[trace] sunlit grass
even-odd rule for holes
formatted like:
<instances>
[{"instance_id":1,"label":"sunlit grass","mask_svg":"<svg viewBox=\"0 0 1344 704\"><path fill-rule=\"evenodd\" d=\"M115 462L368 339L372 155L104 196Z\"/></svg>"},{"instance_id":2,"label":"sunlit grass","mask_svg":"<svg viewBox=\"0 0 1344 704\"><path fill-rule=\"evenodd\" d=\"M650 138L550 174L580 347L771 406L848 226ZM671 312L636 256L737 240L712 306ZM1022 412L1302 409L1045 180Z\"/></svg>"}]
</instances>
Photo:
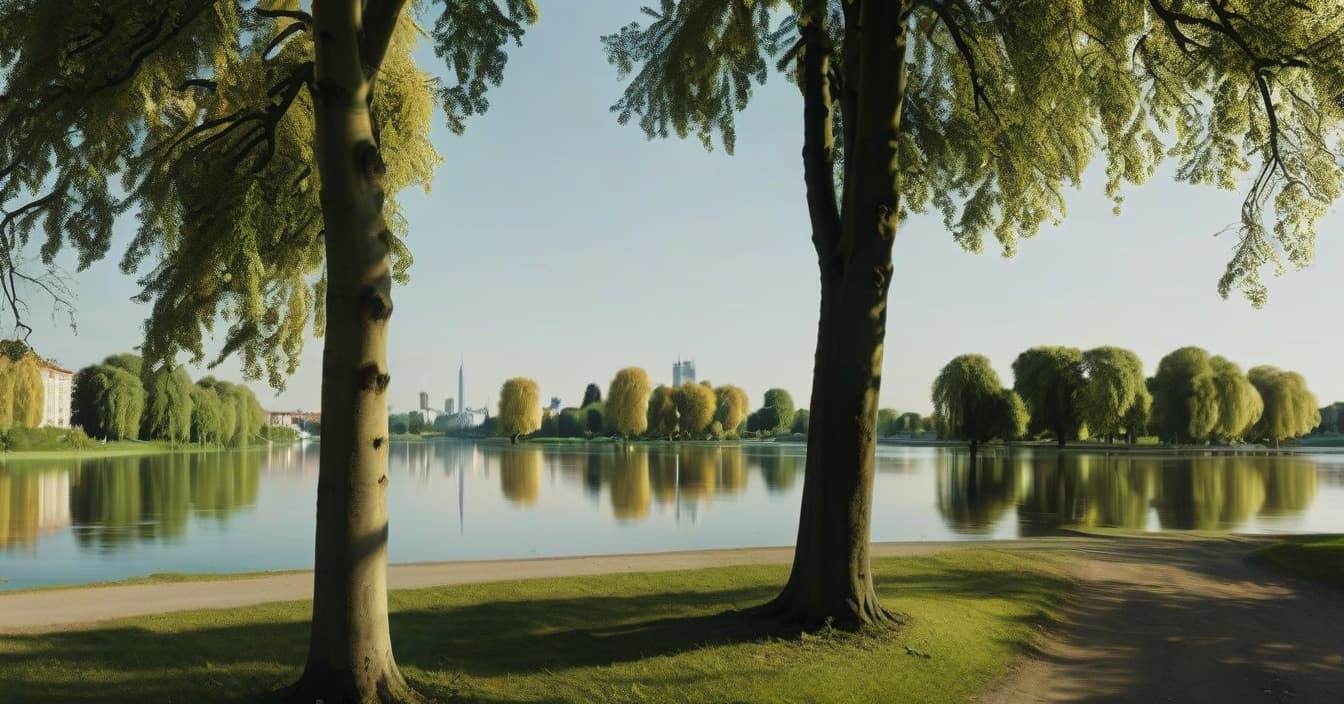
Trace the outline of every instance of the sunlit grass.
<instances>
[{"instance_id":1,"label":"sunlit grass","mask_svg":"<svg viewBox=\"0 0 1344 704\"><path fill-rule=\"evenodd\" d=\"M1040 554L971 549L924 557L875 560L874 573L884 604L903 615L906 625L888 634L855 636L836 632L799 637L746 616L740 611L772 596L787 574L779 565L506 582L393 592L390 599L395 652L407 677L432 698L495 702L686 702L690 701L829 702L960 702L976 696L1032 639L1039 624L1049 619L1069 588L1061 558ZM91 631L0 637L0 679L8 702L206 702L249 701L296 678L307 644L308 603L292 602L241 609L170 614L113 622Z\"/></svg>"},{"instance_id":2,"label":"sunlit grass","mask_svg":"<svg viewBox=\"0 0 1344 704\"><path fill-rule=\"evenodd\" d=\"M1280 542L1256 550L1248 557L1252 561L1291 575L1310 579L1334 586L1344 587L1344 535L1290 536Z\"/></svg>"}]
</instances>

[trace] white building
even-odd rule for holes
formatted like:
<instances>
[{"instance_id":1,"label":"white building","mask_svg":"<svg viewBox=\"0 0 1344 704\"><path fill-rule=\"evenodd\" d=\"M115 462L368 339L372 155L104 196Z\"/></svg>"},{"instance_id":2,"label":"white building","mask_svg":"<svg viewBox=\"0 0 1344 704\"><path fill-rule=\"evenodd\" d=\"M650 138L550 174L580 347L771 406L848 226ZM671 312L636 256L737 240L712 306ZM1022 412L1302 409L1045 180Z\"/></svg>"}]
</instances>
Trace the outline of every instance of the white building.
<instances>
[{"instance_id":1,"label":"white building","mask_svg":"<svg viewBox=\"0 0 1344 704\"><path fill-rule=\"evenodd\" d=\"M43 363L40 372L44 388L44 406L42 426L68 428L71 424L71 406L73 386L73 372L48 363Z\"/></svg>"}]
</instances>

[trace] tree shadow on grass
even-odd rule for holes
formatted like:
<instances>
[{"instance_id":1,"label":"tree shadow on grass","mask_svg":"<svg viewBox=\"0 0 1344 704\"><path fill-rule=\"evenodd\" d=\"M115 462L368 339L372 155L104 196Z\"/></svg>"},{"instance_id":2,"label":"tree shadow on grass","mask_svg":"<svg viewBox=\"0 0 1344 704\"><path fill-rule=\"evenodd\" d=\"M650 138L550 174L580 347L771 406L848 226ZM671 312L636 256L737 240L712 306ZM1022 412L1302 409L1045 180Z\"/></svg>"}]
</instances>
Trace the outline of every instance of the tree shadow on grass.
<instances>
[{"instance_id":1,"label":"tree shadow on grass","mask_svg":"<svg viewBox=\"0 0 1344 704\"><path fill-rule=\"evenodd\" d=\"M798 632L749 615L743 609L764 602L778 591L775 583L719 590L678 590L624 597L598 596L573 598L503 599L466 604L437 601L428 590L406 600L413 608L398 608L399 595L394 595L391 628L397 661L413 672L492 677L621 664L709 647L797 638ZM281 621L233 623L172 631L126 626L43 634L0 636L0 700L29 702L252 702L298 677L309 635L305 614L289 609ZM911 571L908 564L900 574L879 568L876 576L882 597L936 597L942 599L1034 599L1050 587L1047 577L1035 573L936 567ZM215 623L262 618L245 612L222 612ZM445 696L439 684L430 691Z\"/></svg>"}]
</instances>

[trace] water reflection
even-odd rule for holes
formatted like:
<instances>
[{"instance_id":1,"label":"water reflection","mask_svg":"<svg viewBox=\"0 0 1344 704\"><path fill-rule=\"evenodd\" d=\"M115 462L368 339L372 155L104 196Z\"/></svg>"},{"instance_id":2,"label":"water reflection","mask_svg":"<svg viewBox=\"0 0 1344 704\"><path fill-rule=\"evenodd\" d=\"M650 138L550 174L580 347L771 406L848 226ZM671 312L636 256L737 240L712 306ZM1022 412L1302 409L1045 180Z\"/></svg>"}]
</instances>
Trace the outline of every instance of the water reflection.
<instances>
[{"instance_id":1,"label":"water reflection","mask_svg":"<svg viewBox=\"0 0 1344 704\"><path fill-rule=\"evenodd\" d=\"M560 445L452 442L394 443L389 455L390 558L394 561L471 559L790 544L795 537L805 464L803 446L771 443L718 444ZM0 577L4 588L104 580L159 571L208 571L310 567L319 448L309 445L264 450L0 464ZM1344 531L1344 455L1182 457L1017 451L982 454L974 465L958 450L881 446L876 461L872 538L879 541L1044 535L1071 527L1113 527L1144 530Z\"/></svg>"},{"instance_id":2,"label":"water reflection","mask_svg":"<svg viewBox=\"0 0 1344 704\"><path fill-rule=\"evenodd\" d=\"M1019 536L1047 535L1066 527L1187 530L1241 530L1257 518L1279 518L1303 513L1315 500L1318 478L1317 465L1309 459L1291 456L1262 457L1226 456L1185 458L1067 454L1035 456L1026 452L1008 452L981 457L974 468L963 454L944 453L937 458L938 510L949 527L962 534L987 534L993 532L1011 509L1016 511Z\"/></svg>"}]
</instances>

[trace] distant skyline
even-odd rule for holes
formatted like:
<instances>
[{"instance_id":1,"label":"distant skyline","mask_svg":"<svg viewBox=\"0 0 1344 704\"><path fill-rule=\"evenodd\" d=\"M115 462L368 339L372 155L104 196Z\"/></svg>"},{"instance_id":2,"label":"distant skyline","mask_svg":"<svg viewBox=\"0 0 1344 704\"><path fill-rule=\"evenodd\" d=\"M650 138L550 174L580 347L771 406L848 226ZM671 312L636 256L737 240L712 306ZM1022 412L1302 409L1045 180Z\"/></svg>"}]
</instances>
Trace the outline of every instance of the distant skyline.
<instances>
[{"instance_id":1,"label":"distant skyline","mask_svg":"<svg viewBox=\"0 0 1344 704\"><path fill-rule=\"evenodd\" d=\"M390 402L398 411L415 409L421 390L438 400L453 396L459 361L466 367L468 407L496 406L499 385L512 375L536 378L543 394L576 406L590 381L605 389L618 368L643 366L657 383L668 383L677 357L694 357L700 379L743 386L757 407L766 388L786 387L800 407L808 406L818 304L815 256L811 247L800 159L802 105L796 89L775 73L738 120L737 155L705 151L696 140L647 140L635 126L620 127L608 109L622 91L597 39L638 18L638 3L610 0L573 3L541 1L542 21L513 49L503 85L490 93L490 113L471 120L465 137L454 137L437 117L433 139L445 158L428 195L415 189L399 194L411 227L412 281L396 289L389 347ZM903 224L896 243L881 404L927 413L931 380L946 361L962 352L984 353L1010 386L1012 358L1031 345L1120 346L1136 350L1150 376L1163 354L1183 345L1198 345L1247 367L1269 363L1303 373L1323 405L1344 398L1343 334L1333 319L1344 294L1344 222L1337 209L1322 222L1315 266L1271 281L1269 306L1256 312L1242 299L1219 300L1214 287L1232 250L1234 234L1212 236L1237 221L1242 194L1174 183L1170 164L1144 187L1129 189L1119 217L1104 196L1101 164L1095 163L1080 190L1069 193L1066 220L1021 243L1016 259L1003 260L992 242L980 256L962 252L937 216L918 216ZM74 370L138 345L147 306L132 303L136 277L121 275L116 263L134 228L134 216L124 216L109 257L75 277L77 336L34 297L31 341L39 352ZM319 406L321 340L309 340L299 369L279 396L258 381L251 384L268 410L315 409ZM242 378L232 359L213 373L224 378ZM442 64L425 49L420 64L442 74Z\"/></svg>"}]
</instances>

